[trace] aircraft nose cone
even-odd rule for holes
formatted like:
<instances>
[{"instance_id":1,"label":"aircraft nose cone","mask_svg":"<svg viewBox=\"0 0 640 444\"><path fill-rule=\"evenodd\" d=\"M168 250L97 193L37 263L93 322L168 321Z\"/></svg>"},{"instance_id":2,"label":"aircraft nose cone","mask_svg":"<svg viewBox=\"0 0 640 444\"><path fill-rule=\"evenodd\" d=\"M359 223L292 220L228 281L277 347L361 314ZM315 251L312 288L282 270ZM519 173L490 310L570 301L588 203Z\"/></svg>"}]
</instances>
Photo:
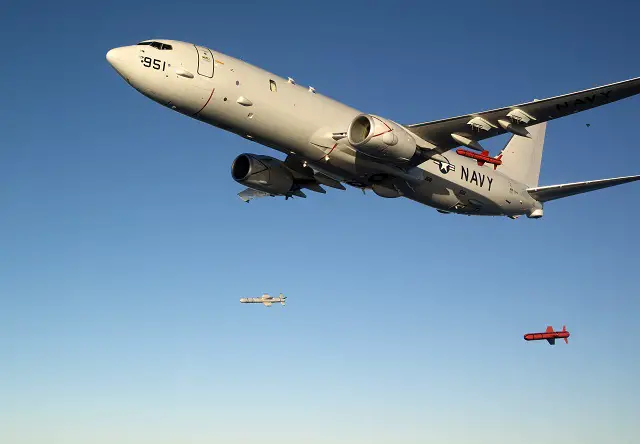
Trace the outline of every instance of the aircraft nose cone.
<instances>
[{"instance_id":1,"label":"aircraft nose cone","mask_svg":"<svg viewBox=\"0 0 640 444\"><path fill-rule=\"evenodd\" d=\"M115 67L114 65L117 64L118 61L123 59L122 54L123 51L122 48L115 48L110 50L109 50L106 55L107 60L111 65Z\"/></svg>"},{"instance_id":2,"label":"aircraft nose cone","mask_svg":"<svg viewBox=\"0 0 640 444\"><path fill-rule=\"evenodd\" d=\"M108 62L114 69L120 73L122 73L122 68L126 62L125 51L126 53L126 48L119 47L121 48L115 48L108 51L106 55L106 58Z\"/></svg>"},{"instance_id":3,"label":"aircraft nose cone","mask_svg":"<svg viewBox=\"0 0 640 444\"><path fill-rule=\"evenodd\" d=\"M108 62L125 81L129 82L129 78L131 73L131 65L130 67L131 53L127 47L117 47L119 48L114 48L108 51L106 55L106 58Z\"/></svg>"}]
</instances>

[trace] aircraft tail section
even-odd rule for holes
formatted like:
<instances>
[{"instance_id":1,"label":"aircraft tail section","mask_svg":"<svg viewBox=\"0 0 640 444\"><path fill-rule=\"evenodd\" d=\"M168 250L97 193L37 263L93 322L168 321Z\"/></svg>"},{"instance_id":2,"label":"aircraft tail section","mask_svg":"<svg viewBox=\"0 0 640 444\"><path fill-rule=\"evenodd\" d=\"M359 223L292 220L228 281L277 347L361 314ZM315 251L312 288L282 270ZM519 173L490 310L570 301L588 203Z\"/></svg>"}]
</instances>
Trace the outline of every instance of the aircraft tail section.
<instances>
[{"instance_id":1,"label":"aircraft tail section","mask_svg":"<svg viewBox=\"0 0 640 444\"><path fill-rule=\"evenodd\" d=\"M544 122L539 124L527 127L530 137L525 137L514 134L497 157L502 161L500 171L516 181L523 183L530 187L536 187L538 183L541 165L547 123Z\"/></svg>"},{"instance_id":2,"label":"aircraft tail section","mask_svg":"<svg viewBox=\"0 0 640 444\"><path fill-rule=\"evenodd\" d=\"M546 186L526 189L532 197L540 202L545 202L574 195L588 192L640 180L640 174L633 176L629 176L607 179L589 181Z\"/></svg>"}]
</instances>

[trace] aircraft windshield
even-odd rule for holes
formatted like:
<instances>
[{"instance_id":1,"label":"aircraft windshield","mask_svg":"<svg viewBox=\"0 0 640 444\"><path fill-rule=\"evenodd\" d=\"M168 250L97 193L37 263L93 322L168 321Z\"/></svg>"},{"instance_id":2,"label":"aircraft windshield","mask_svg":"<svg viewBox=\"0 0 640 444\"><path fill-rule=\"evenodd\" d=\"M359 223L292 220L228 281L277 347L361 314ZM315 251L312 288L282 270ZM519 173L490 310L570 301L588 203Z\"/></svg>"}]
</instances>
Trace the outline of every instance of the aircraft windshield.
<instances>
[{"instance_id":1,"label":"aircraft windshield","mask_svg":"<svg viewBox=\"0 0 640 444\"><path fill-rule=\"evenodd\" d=\"M147 45L162 50L172 50L172 46L168 44L160 43L162 42L150 41L144 41L146 42L141 42L137 44L138 46L143 45Z\"/></svg>"}]
</instances>

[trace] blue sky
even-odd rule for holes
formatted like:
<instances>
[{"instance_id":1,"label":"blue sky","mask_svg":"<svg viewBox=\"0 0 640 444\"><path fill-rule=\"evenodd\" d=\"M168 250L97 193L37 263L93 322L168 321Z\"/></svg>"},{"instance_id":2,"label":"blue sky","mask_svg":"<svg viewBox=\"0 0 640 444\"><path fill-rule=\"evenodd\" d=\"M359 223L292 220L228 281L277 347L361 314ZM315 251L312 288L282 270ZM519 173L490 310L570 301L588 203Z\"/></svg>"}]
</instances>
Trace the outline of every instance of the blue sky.
<instances>
[{"instance_id":1,"label":"blue sky","mask_svg":"<svg viewBox=\"0 0 640 444\"><path fill-rule=\"evenodd\" d=\"M487 443L632 443L640 433L638 293L638 184L633 184L549 203L542 220L447 216L405 199L387 200L352 189L291 200L269 199L243 204L236 195L242 188L230 178L230 163L240 152L277 153L160 107L126 85L103 58L108 49L159 36L199 43L288 77L357 108L405 123L426 121L556 95L639 76L637 6L623 2L543 2L519 7L512 2L382 3L203 3L121 2L98 3L11 2L1 8L0 33L3 43L0 127L0 442L9 444L142 443ZM550 123L540 183L546 184L638 174L640 161L636 133L640 101L638 97ZM550 325L571 330L570 344L525 343L521 335ZM241 307L237 299L264 292L288 294L287 307ZM498 149L504 138L488 145Z\"/></svg>"}]
</instances>

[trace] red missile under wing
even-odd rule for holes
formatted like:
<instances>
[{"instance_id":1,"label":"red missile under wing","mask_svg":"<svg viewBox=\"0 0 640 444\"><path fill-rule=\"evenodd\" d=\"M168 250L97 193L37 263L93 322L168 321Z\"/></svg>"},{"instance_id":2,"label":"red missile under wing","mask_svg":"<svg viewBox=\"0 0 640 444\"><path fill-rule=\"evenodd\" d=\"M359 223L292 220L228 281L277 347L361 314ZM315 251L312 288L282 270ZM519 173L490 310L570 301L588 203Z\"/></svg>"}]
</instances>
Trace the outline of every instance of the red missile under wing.
<instances>
[{"instance_id":1,"label":"red missile under wing","mask_svg":"<svg viewBox=\"0 0 640 444\"><path fill-rule=\"evenodd\" d=\"M570 334L566 329L564 325L562 331L554 331L552 326L548 326L545 332L537 333L529 333L524 335L524 339L528 341L537 340L547 340L551 345L555 345L555 339L558 338L564 339L565 343L568 343L568 338Z\"/></svg>"}]
</instances>

